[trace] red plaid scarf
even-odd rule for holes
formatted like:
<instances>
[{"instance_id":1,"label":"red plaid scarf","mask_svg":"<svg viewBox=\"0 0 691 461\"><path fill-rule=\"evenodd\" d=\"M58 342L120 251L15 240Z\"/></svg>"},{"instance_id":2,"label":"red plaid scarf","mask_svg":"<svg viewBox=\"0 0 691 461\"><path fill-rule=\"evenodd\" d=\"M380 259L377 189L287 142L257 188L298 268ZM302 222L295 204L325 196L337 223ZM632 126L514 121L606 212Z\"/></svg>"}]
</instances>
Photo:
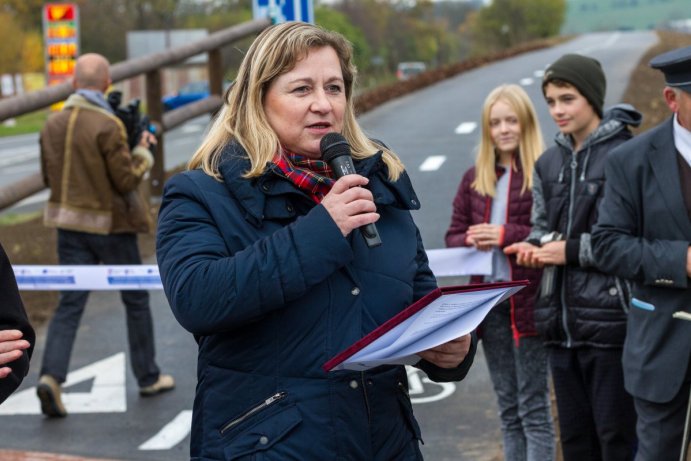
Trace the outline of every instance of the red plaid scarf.
<instances>
[{"instance_id":1,"label":"red plaid scarf","mask_svg":"<svg viewBox=\"0 0 691 461\"><path fill-rule=\"evenodd\" d=\"M285 149L281 149L281 153L274 158L274 162L286 178L292 182L296 187L308 193L316 203L320 203L323 198L330 190L334 183L333 174L327 163L321 160L313 159L290 152Z\"/></svg>"}]
</instances>

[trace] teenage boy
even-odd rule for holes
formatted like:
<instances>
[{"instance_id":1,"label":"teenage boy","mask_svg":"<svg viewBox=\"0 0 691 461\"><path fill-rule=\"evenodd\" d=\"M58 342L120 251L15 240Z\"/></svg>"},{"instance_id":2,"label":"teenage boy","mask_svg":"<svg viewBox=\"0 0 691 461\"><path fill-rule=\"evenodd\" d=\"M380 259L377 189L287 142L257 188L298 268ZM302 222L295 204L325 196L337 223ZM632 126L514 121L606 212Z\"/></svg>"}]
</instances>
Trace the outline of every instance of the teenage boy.
<instances>
[{"instance_id":1,"label":"teenage boy","mask_svg":"<svg viewBox=\"0 0 691 461\"><path fill-rule=\"evenodd\" d=\"M606 80L598 60L575 54L566 54L548 67L543 78L542 89L552 117L560 129L554 143L537 161L533 178L532 230L525 242L517 243L506 248L506 254L517 254L517 262L528 267L545 267L536 302L535 317L537 331L546 339L559 416L561 444L565 461L586 461L590 460L629 461L633 458L636 444L635 426L636 418L632 398L624 389L621 358L626 329L626 304L628 293L625 283L595 268L590 241L591 228L597 219L598 207L604 191L604 160L610 150L632 137L627 126L638 126L642 116L630 106L616 106L603 115Z\"/></svg>"}]
</instances>

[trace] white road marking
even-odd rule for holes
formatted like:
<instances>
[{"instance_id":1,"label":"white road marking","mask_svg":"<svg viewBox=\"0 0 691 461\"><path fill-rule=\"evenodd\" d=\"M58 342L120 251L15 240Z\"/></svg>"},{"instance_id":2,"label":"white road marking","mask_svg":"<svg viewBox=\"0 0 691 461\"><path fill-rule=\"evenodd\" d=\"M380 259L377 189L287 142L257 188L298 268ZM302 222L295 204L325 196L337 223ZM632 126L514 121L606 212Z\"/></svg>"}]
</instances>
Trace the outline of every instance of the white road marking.
<instances>
[{"instance_id":1,"label":"white road marking","mask_svg":"<svg viewBox=\"0 0 691 461\"><path fill-rule=\"evenodd\" d=\"M186 134L198 132L204 130L204 126L200 125L193 124L191 125L185 125L179 129L181 132Z\"/></svg>"},{"instance_id":2,"label":"white road marking","mask_svg":"<svg viewBox=\"0 0 691 461\"><path fill-rule=\"evenodd\" d=\"M12 175L28 173L32 173L37 171L37 166L34 164L23 164L21 165L13 166L2 168L2 172L8 175Z\"/></svg>"},{"instance_id":3,"label":"white road marking","mask_svg":"<svg viewBox=\"0 0 691 461\"><path fill-rule=\"evenodd\" d=\"M33 195L19 202L15 206L22 206L37 203L41 203L47 201L50 195L49 189Z\"/></svg>"},{"instance_id":4,"label":"white road marking","mask_svg":"<svg viewBox=\"0 0 691 461\"><path fill-rule=\"evenodd\" d=\"M18 148L14 149L9 148L0 150L0 167L3 167L34 160L39 157L39 152L37 148L33 147Z\"/></svg>"},{"instance_id":5,"label":"white road marking","mask_svg":"<svg viewBox=\"0 0 691 461\"><path fill-rule=\"evenodd\" d=\"M473 122L463 122L455 129L455 133L458 134L468 134L473 132L477 126L477 123Z\"/></svg>"},{"instance_id":6,"label":"white road marking","mask_svg":"<svg viewBox=\"0 0 691 461\"><path fill-rule=\"evenodd\" d=\"M414 404L428 403L444 399L454 393L456 389L455 383L436 383L425 377L421 378L419 370L412 367L406 366L407 375L409 384L409 392L411 396L411 401ZM430 384L434 387L441 387L441 391L432 395L424 397L412 397L412 396L422 394L426 391L424 384Z\"/></svg>"},{"instance_id":7,"label":"white road marking","mask_svg":"<svg viewBox=\"0 0 691 461\"><path fill-rule=\"evenodd\" d=\"M191 432L192 410L183 410L169 423L162 428L156 435L145 442L138 447L139 450L169 450L184 440L187 435Z\"/></svg>"},{"instance_id":8,"label":"white road marking","mask_svg":"<svg viewBox=\"0 0 691 461\"><path fill-rule=\"evenodd\" d=\"M540 69L542 70L536 70L533 75L534 75L535 78L542 79L542 78L544 75L544 69Z\"/></svg>"},{"instance_id":9,"label":"white road marking","mask_svg":"<svg viewBox=\"0 0 691 461\"><path fill-rule=\"evenodd\" d=\"M125 386L125 355L123 351L112 356L69 373L63 387L62 400L68 412L72 414L81 413L116 413L125 412L127 408ZM39 401L36 395L36 387L32 387L13 395L0 406L0 415L36 415L41 414ZM87 381L93 379L93 383L90 392L68 392L70 386Z\"/></svg>"},{"instance_id":10,"label":"white road marking","mask_svg":"<svg viewBox=\"0 0 691 461\"><path fill-rule=\"evenodd\" d=\"M445 161L447 156L439 156L430 156L426 158L419 168L420 171L434 171L438 170Z\"/></svg>"},{"instance_id":11,"label":"white road marking","mask_svg":"<svg viewBox=\"0 0 691 461\"><path fill-rule=\"evenodd\" d=\"M533 84L534 80L531 78L523 78L518 82L523 86L529 86L529 85Z\"/></svg>"}]
</instances>

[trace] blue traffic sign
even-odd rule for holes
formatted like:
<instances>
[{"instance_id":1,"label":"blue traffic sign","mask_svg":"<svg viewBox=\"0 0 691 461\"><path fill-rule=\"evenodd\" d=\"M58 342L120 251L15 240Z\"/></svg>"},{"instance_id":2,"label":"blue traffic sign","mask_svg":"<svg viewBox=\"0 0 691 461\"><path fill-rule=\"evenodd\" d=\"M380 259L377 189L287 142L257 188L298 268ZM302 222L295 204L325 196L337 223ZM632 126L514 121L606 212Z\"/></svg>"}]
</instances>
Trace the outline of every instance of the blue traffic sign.
<instances>
[{"instance_id":1,"label":"blue traffic sign","mask_svg":"<svg viewBox=\"0 0 691 461\"><path fill-rule=\"evenodd\" d=\"M300 21L314 23L314 17L313 0L253 0L253 13L254 19L270 17L273 23L277 23L289 21Z\"/></svg>"}]
</instances>

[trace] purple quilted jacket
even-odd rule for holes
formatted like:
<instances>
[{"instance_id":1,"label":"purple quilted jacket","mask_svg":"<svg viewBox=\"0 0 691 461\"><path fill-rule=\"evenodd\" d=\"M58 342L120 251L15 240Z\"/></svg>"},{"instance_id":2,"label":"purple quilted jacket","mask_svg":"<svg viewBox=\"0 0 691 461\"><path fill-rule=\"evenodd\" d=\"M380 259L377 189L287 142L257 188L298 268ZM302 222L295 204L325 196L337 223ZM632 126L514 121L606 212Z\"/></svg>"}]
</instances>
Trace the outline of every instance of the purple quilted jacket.
<instances>
[{"instance_id":1,"label":"purple quilted jacket","mask_svg":"<svg viewBox=\"0 0 691 461\"><path fill-rule=\"evenodd\" d=\"M466 246L466 231L470 225L489 222L492 202L492 198L477 192L471 186L475 178L475 167L471 167L464 175L453 202L453 209L450 227L446 233L445 240L447 247ZM510 173L508 213L504 227L504 240L501 245L502 248L523 240L530 232L530 217L532 205L532 194L528 191L521 193L523 181L523 171L518 161L517 172L497 166L497 176ZM541 276L541 270L527 268L517 265L515 256L507 256L509 260L512 280L529 280L531 284L510 298L513 337L517 342L520 337L537 335L533 314L536 288ZM481 276L472 276L470 282L475 283L483 281Z\"/></svg>"}]
</instances>

